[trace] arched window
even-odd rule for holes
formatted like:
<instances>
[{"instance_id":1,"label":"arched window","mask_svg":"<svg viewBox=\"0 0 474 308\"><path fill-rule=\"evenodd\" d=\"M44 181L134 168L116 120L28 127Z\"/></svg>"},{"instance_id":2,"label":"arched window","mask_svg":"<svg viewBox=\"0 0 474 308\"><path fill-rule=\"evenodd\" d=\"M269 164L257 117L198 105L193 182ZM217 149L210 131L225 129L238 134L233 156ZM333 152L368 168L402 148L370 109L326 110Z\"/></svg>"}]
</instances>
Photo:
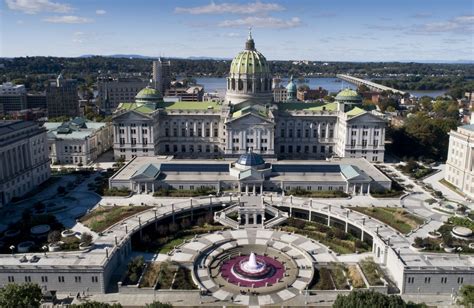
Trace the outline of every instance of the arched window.
<instances>
[{"instance_id":1,"label":"arched window","mask_svg":"<svg viewBox=\"0 0 474 308\"><path fill-rule=\"evenodd\" d=\"M261 79L257 79L256 82L256 92L260 92L261 90Z\"/></svg>"},{"instance_id":2,"label":"arched window","mask_svg":"<svg viewBox=\"0 0 474 308\"><path fill-rule=\"evenodd\" d=\"M231 82L232 90L235 90L235 78L232 78Z\"/></svg>"},{"instance_id":3,"label":"arched window","mask_svg":"<svg viewBox=\"0 0 474 308\"><path fill-rule=\"evenodd\" d=\"M241 91L243 90L243 83L242 79L239 78L238 81L238 90Z\"/></svg>"},{"instance_id":4,"label":"arched window","mask_svg":"<svg viewBox=\"0 0 474 308\"><path fill-rule=\"evenodd\" d=\"M252 92L252 80L247 80L247 92Z\"/></svg>"}]
</instances>

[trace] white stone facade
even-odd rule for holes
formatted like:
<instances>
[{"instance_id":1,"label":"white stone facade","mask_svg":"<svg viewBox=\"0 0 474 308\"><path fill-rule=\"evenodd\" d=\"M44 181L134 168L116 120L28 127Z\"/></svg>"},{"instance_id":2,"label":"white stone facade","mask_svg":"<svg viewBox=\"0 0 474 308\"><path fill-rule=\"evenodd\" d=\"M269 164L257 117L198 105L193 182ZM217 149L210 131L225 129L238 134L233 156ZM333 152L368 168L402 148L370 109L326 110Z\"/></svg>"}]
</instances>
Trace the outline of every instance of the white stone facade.
<instances>
[{"instance_id":1,"label":"white stone facade","mask_svg":"<svg viewBox=\"0 0 474 308\"><path fill-rule=\"evenodd\" d=\"M455 132L454 130L450 132L448 155L445 172L445 180L453 185L470 198L474 198L474 125L471 124L460 127Z\"/></svg>"},{"instance_id":2,"label":"white stone facade","mask_svg":"<svg viewBox=\"0 0 474 308\"><path fill-rule=\"evenodd\" d=\"M65 164L86 165L96 160L98 156L108 150L112 147L113 133L113 126L109 123L87 122L81 127L75 127L70 122L62 123L51 123L44 123L48 130L48 141L49 153L52 164ZM72 126L72 129L61 132L61 129Z\"/></svg>"},{"instance_id":3,"label":"white stone facade","mask_svg":"<svg viewBox=\"0 0 474 308\"><path fill-rule=\"evenodd\" d=\"M46 136L46 129L34 122L20 121L0 121L0 206L7 204L15 197L20 197L39 185L50 177L49 159L48 154Z\"/></svg>"}]
</instances>

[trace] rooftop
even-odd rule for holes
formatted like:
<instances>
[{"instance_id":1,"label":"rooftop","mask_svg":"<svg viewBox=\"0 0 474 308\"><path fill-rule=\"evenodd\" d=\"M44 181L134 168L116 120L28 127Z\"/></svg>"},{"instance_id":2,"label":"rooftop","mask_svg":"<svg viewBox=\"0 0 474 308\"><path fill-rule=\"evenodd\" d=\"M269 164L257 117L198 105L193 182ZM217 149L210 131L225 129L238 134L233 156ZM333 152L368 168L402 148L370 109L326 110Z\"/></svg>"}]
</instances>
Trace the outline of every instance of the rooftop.
<instances>
[{"instance_id":1,"label":"rooftop","mask_svg":"<svg viewBox=\"0 0 474 308\"><path fill-rule=\"evenodd\" d=\"M297 102L293 103L294 102L290 103L278 103L278 109L284 111L289 110L287 111L296 110L318 111L336 111L337 109L337 103L318 103L320 102L310 103Z\"/></svg>"},{"instance_id":2,"label":"rooftop","mask_svg":"<svg viewBox=\"0 0 474 308\"><path fill-rule=\"evenodd\" d=\"M157 109L174 110L220 110L222 106L215 102L204 102L196 101L192 102L186 101L180 101L178 102L164 102L158 103L156 107ZM121 103L117 109L124 110L134 110L138 112L147 114L151 113L155 111L155 104L142 104L144 105L133 103Z\"/></svg>"}]
</instances>

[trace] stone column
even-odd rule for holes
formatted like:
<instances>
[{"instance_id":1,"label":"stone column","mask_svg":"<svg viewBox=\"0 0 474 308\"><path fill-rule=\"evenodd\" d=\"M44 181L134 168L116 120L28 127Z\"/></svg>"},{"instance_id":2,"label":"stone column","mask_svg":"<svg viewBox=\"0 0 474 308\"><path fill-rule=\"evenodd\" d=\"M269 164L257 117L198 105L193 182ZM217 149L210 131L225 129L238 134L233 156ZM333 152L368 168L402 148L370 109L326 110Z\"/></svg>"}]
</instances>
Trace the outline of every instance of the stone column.
<instances>
[{"instance_id":1,"label":"stone column","mask_svg":"<svg viewBox=\"0 0 474 308\"><path fill-rule=\"evenodd\" d=\"M249 214L247 213L245 213L245 225L248 225L249 223Z\"/></svg>"},{"instance_id":2,"label":"stone column","mask_svg":"<svg viewBox=\"0 0 474 308\"><path fill-rule=\"evenodd\" d=\"M253 224L256 225L257 223L257 215L255 212L253 215Z\"/></svg>"}]
</instances>

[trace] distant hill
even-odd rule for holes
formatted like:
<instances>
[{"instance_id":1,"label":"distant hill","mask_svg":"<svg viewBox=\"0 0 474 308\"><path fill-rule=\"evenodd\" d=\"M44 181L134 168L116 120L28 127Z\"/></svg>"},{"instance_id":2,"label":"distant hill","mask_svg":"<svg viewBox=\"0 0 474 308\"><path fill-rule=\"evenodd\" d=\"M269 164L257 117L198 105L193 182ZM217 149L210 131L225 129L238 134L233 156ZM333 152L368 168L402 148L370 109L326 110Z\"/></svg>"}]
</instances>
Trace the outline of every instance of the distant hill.
<instances>
[{"instance_id":1,"label":"distant hill","mask_svg":"<svg viewBox=\"0 0 474 308\"><path fill-rule=\"evenodd\" d=\"M77 58L89 58L97 56L113 58L118 58L137 59L155 59L159 57L155 56L148 56L133 54L123 54L105 55L101 55L85 54L87 55L82 55ZM191 56L186 58L174 57L165 57L168 59L179 59L198 60L231 60L231 58L208 57L205 56Z\"/></svg>"}]
</instances>

